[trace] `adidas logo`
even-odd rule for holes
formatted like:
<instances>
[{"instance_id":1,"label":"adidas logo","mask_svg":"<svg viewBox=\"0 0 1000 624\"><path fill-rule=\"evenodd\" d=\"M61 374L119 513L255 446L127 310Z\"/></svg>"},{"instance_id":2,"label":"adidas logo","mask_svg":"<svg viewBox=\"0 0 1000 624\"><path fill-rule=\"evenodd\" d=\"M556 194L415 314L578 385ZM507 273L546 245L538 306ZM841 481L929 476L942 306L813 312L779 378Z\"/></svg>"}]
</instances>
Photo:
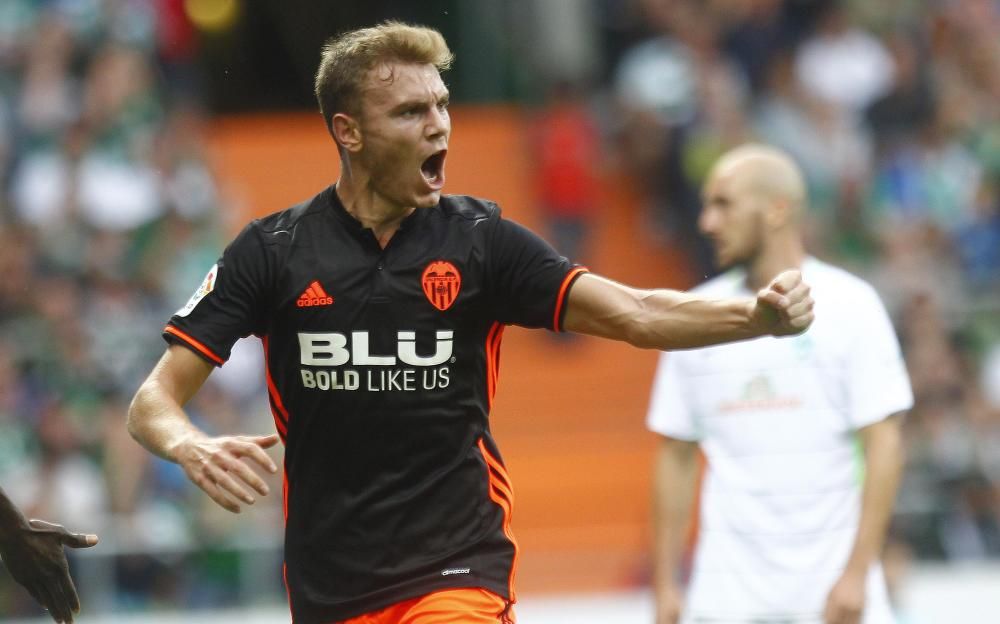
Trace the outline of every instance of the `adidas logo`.
<instances>
[{"instance_id":1,"label":"adidas logo","mask_svg":"<svg viewBox=\"0 0 1000 624\"><path fill-rule=\"evenodd\" d=\"M331 305L334 301L333 297L327 294L319 282L314 280L299 297L296 304L299 308Z\"/></svg>"}]
</instances>

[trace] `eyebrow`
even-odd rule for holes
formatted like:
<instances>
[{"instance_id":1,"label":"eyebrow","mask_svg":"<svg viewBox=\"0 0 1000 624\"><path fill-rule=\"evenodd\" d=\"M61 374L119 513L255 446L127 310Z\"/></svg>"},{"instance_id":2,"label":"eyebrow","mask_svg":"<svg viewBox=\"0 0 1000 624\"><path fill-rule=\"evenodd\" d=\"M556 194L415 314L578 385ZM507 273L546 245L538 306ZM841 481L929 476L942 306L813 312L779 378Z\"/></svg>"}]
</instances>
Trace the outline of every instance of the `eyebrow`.
<instances>
[{"instance_id":1,"label":"eyebrow","mask_svg":"<svg viewBox=\"0 0 1000 624\"><path fill-rule=\"evenodd\" d=\"M392 107L391 112L398 112L413 108L425 108L433 104L450 103L450 92L444 90L444 93L434 98L432 103L425 99L419 98L405 100Z\"/></svg>"}]
</instances>

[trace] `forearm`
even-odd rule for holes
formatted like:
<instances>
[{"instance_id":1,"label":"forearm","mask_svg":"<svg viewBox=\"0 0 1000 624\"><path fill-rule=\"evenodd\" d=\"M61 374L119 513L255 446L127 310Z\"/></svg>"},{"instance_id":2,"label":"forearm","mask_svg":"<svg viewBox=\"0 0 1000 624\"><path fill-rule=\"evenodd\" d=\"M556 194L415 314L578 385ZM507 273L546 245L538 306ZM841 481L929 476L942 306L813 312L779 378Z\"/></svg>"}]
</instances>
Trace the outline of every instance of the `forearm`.
<instances>
[{"instance_id":1,"label":"forearm","mask_svg":"<svg viewBox=\"0 0 1000 624\"><path fill-rule=\"evenodd\" d=\"M752 322L753 299L708 299L691 294L667 289L651 290L635 289L589 273L578 280L570 294L570 304L563 324L566 330L627 342L638 347L665 350L692 348L755 337L761 333Z\"/></svg>"},{"instance_id":2,"label":"forearm","mask_svg":"<svg viewBox=\"0 0 1000 624\"><path fill-rule=\"evenodd\" d=\"M177 449L183 442L199 437L205 437L204 433L192 424L183 408L195 394L213 370L213 366L183 347L174 345L168 348L149 376L140 387L130 405L128 416L128 430L133 438L151 452L167 460L178 462Z\"/></svg>"},{"instance_id":3,"label":"forearm","mask_svg":"<svg viewBox=\"0 0 1000 624\"><path fill-rule=\"evenodd\" d=\"M156 380L150 379L141 386L130 405L128 416L128 430L132 437L149 451L164 459L177 462L177 449L181 442L194 436L200 436L204 433L193 425L177 399Z\"/></svg>"},{"instance_id":4,"label":"forearm","mask_svg":"<svg viewBox=\"0 0 1000 624\"><path fill-rule=\"evenodd\" d=\"M865 446L866 463L861 512L858 530L846 567L846 573L866 574L870 566L880 555L888 529L895 499L902 473L903 459L902 441L897 427L887 427Z\"/></svg>"},{"instance_id":5,"label":"forearm","mask_svg":"<svg viewBox=\"0 0 1000 624\"><path fill-rule=\"evenodd\" d=\"M763 333L752 325L751 311L755 302L751 299L708 299L687 293L669 290L641 291L641 312L636 316L628 341L637 347L667 350L695 348L758 337Z\"/></svg>"},{"instance_id":6,"label":"forearm","mask_svg":"<svg viewBox=\"0 0 1000 624\"><path fill-rule=\"evenodd\" d=\"M658 591L676 584L678 574L685 552L686 540L690 530L697 472L696 454L693 448L678 452L661 452L657 460L654 484L654 585Z\"/></svg>"}]
</instances>

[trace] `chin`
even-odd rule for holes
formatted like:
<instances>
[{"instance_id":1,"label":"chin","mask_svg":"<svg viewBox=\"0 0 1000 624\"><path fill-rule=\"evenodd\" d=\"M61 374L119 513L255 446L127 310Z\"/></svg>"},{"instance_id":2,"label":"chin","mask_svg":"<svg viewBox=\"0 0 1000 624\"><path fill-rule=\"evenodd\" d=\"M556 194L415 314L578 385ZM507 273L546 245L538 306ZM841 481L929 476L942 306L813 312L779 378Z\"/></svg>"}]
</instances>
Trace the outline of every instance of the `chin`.
<instances>
[{"instance_id":1,"label":"chin","mask_svg":"<svg viewBox=\"0 0 1000 624\"><path fill-rule=\"evenodd\" d=\"M414 201L414 205L419 208L429 208L435 206L440 202L441 193L439 190L434 192L418 196Z\"/></svg>"}]
</instances>

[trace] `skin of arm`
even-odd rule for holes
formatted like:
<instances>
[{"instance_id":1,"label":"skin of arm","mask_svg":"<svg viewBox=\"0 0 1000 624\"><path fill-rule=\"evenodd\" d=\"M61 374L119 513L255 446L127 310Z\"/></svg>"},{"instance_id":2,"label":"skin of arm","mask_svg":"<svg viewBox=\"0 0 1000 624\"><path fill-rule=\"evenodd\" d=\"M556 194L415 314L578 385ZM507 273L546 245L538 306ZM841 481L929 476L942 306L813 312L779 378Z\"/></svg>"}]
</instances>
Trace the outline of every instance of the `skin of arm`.
<instances>
[{"instance_id":1,"label":"skin of arm","mask_svg":"<svg viewBox=\"0 0 1000 624\"><path fill-rule=\"evenodd\" d=\"M681 615L683 600L682 591L677 582L677 575L684 554L685 540L689 532L698 470L697 443L662 436L656 463L654 485L654 586L656 606L656 624L677 624Z\"/></svg>"},{"instance_id":2,"label":"skin of arm","mask_svg":"<svg viewBox=\"0 0 1000 624\"><path fill-rule=\"evenodd\" d=\"M214 367L188 349L177 345L171 345L137 392L129 408L128 429L133 438L154 454L180 465L190 480L203 490L219 505L235 514L241 512L240 503L253 504L255 500L248 487L263 497L268 493L267 485L245 460L249 460L270 473L276 472L277 467L264 450L279 442L277 435L257 436L209 436L192 424L183 408L203 384Z\"/></svg>"},{"instance_id":3,"label":"skin of arm","mask_svg":"<svg viewBox=\"0 0 1000 624\"><path fill-rule=\"evenodd\" d=\"M82 548L93 546L99 541L96 535L71 533L61 526L39 520L26 520L0 488L0 555L13 578L20 584L47 610L56 622L72 622L74 613L80 612L80 604L76 589L70 575L63 547Z\"/></svg>"},{"instance_id":4,"label":"skin of arm","mask_svg":"<svg viewBox=\"0 0 1000 624\"><path fill-rule=\"evenodd\" d=\"M813 301L797 270L789 270L780 274L753 299L708 299L696 295L668 289L646 290L633 288L593 274L584 274L577 279L569 294L563 329L626 342L634 346L665 350L694 348L770 335L786 335L802 333L813 320Z\"/></svg>"},{"instance_id":5,"label":"skin of arm","mask_svg":"<svg viewBox=\"0 0 1000 624\"><path fill-rule=\"evenodd\" d=\"M904 452L901 431L902 416L898 414L858 430L863 443L866 463L859 528L844 572L829 593L823 620L828 624L854 624L860 621L864 608L866 578L871 565L880 555L889 525L893 506L901 477L904 459Z\"/></svg>"}]
</instances>

